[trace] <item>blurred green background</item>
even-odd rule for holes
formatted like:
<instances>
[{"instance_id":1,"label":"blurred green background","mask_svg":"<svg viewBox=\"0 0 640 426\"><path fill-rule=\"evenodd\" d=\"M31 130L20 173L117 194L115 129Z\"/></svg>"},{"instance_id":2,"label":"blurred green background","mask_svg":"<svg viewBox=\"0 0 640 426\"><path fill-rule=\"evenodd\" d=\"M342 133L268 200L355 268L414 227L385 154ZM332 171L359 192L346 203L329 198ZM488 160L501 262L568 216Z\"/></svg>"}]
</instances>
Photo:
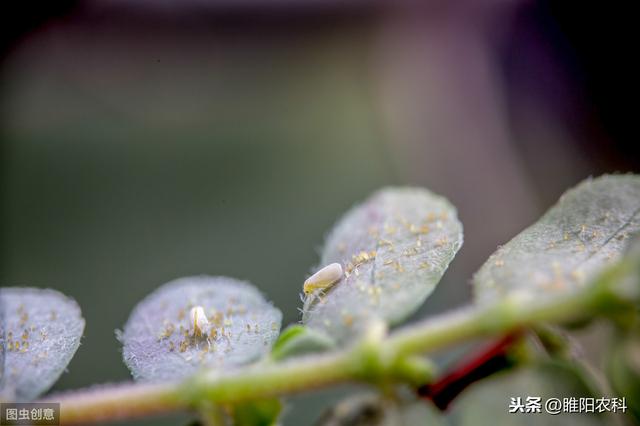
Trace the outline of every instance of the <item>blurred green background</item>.
<instances>
[{"instance_id":1,"label":"blurred green background","mask_svg":"<svg viewBox=\"0 0 640 426\"><path fill-rule=\"evenodd\" d=\"M88 323L83 343L55 390L130 379L113 332L124 324L133 306L154 288L177 277L200 274L227 275L252 281L284 312L284 325L298 321L301 283L317 261L324 235L344 211L382 185L421 185L447 196L457 207L465 228L465 245L439 288L416 317L445 310L469 299L469 277L498 245L504 242L539 216L565 188L593 173L633 169L637 164L598 125L598 112L586 106L591 92L574 78L574 68L552 44L532 10L516 2L454 2L450 5L371 7L366 3L286 7L208 5L84 2L54 18L48 17L7 44L2 63L1 235L0 281L3 286L52 287L77 299ZM285 424L311 424L328 402L342 397L343 389L296 397ZM184 419L173 417L144 424L176 424Z\"/></svg>"}]
</instances>

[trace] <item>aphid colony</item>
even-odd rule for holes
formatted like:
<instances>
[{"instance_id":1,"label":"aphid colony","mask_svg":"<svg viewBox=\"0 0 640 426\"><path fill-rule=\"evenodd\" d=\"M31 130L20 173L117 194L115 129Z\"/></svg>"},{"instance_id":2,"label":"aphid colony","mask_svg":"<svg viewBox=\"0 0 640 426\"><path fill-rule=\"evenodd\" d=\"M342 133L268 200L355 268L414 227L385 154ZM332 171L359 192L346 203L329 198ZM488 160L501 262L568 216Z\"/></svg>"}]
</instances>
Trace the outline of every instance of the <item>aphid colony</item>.
<instances>
[{"instance_id":1,"label":"aphid colony","mask_svg":"<svg viewBox=\"0 0 640 426\"><path fill-rule=\"evenodd\" d=\"M362 251L352 256L351 261L346 265L345 276L349 277L351 273L359 274L358 267L368 262L375 260L377 253L376 249L369 251Z\"/></svg>"},{"instance_id":2,"label":"aphid colony","mask_svg":"<svg viewBox=\"0 0 640 426\"><path fill-rule=\"evenodd\" d=\"M630 234L619 230L611 235L605 233L595 225L589 225L583 223L571 230L562 232L562 238L549 242L545 250L560 249L564 250L568 248L578 253L584 252L586 256L592 256L598 253L602 240L613 240L622 241L630 236ZM584 285L586 281L586 274L579 263L573 270L571 265L564 265L556 261L552 261L548 265L546 274L541 272L531 273L528 279L538 285L546 291L562 292L577 285ZM493 264L496 268L504 268L506 264L500 251L492 256ZM607 212L599 219L599 223L608 223L612 218L611 212ZM490 279L481 284L488 288L496 288L496 280ZM604 261L612 261L614 257L614 251L607 251L604 256ZM499 288L500 293L505 291ZM503 248L498 246L499 251Z\"/></svg>"},{"instance_id":3,"label":"aphid colony","mask_svg":"<svg viewBox=\"0 0 640 426\"><path fill-rule=\"evenodd\" d=\"M221 340L227 343L225 351L231 350L232 329L234 324L233 315L237 313L241 315L246 314L246 308L241 305L228 308L226 312L211 310L209 317L202 305L195 305L190 308L187 313L185 309L180 309L177 313L178 325L168 320L164 321L163 327L158 337L158 342L167 341L169 351L176 351L184 353L191 349L199 349L201 362L208 352L216 352L216 344ZM258 322L253 323L247 322L240 332L260 334L260 328ZM277 324L271 324L271 329L277 328ZM192 359L189 354L187 360Z\"/></svg>"},{"instance_id":4,"label":"aphid colony","mask_svg":"<svg viewBox=\"0 0 640 426\"><path fill-rule=\"evenodd\" d=\"M20 305L17 309L17 313L19 316L19 321L16 328L23 329L23 333L16 333L21 336L14 339L14 333L9 330L6 335L6 348L8 351L25 352L29 349L29 340L30 334L29 329L27 326L27 321L29 320L29 316L24 307L24 305ZM36 330L32 324L31 331ZM0 345L0 349L3 349Z\"/></svg>"},{"instance_id":5,"label":"aphid colony","mask_svg":"<svg viewBox=\"0 0 640 426\"><path fill-rule=\"evenodd\" d=\"M204 344L203 348L205 353L216 347L213 344L220 338L224 338L230 345L231 331L224 328L232 325L231 315L226 316L221 312L215 312L208 318L203 307L199 305L191 307L186 318L184 310L178 311L178 320L181 322L186 320L186 327L180 324L177 335L179 339L177 343L171 338L176 331L176 325L165 319L163 331L158 335L158 342L169 338L169 350L172 351L177 348L180 352L185 352L191 347L199 347Z\"/></svg>"},{"instance_id":6,"label":"aphid colony","mask_svg":"<svg viewBox=\"0 0 640 426\"><path fill-rule=\"evenodd\" d=\"M16 310L18 317L18 321L14 323L10 323L6 324L7 328L5 336L5 342L0 341L0 351L13 352L21 356L30 356L30 361L33 365L37 365L48 357L48 351L41 351L41 343L46 341L48 337L48 331L44 328L39 329L33 324L28 324L30 320L29 314L25 308L21 303ZM50 317L53 321L53 316L58 314L52 309ZM19 374L18 370L9 373L14 375Z\"/></svg>"},{"instance_id":7,"label":"aphid colony","mask_svg":"<svg viewBox=\"0 0 640 426\"><path fill-rule=\"evenodd\" d=\"M7 346L6 348L8 351L25 352L29 349L29 333L28 329L24 329L24 331L19 338L14 339L13 332L9 331L6 336L7 340ZM2 346L0 346L0 349L2 349Z\"/></svg>"},{"instance_id":8,"label":"aphid colony","mask_svg":"<svg viewBox=\"0 0 640 426\"><path fill-rule=\"evenodd\" d=\"M333 263L321 268L305 281L303 287L303 315L312 309L313 304L325 302L327 293L344 279L348 279L353 275L356 280L349 281L350 285L362 294L362 302L367 301L370 306L379 305L385 286L392 292L400 287L399 281L394 281L393 277L407 272L407 270L429 271L433 268L426 258L430 247L442 247L450 244L448 236L444 234L445 224L449 219L448 212L430 212L415 223L400 214L391 215L383 226L372 225L367 229L368 235L372 238L371 245L376 247L372 250L360 250L346 258L348 247L344 241L336 244L337 252L344 258L343 264ZM363 274L360 267L374 261L383 255L383 259L378 268L373 269L373 277ZM343 325L350 326L354 323L353 315L346 310L342 315ZM331 322L326 318L324 322Z\"/></svg>"},{"instance_id":9,"label":"aphid colony","mask_svg":"<svg viewBox=\"0 0 640 426\"><path fill-rule=\"evenodd\" d=\"M308 297L317 291L325 292L331 288L344 277L348 278L352 274L359 275L358 267L364 264L375 260L378 254L376 249L369 251L361 251L353 255L343 271L342 265L338 263L332 263L322 268L309 277L303 284L304 295ZM411 223L402 217L397 218L404 225L411 234L417 236L415 247L410 247L404 250L402 254L407 257L419 255L423 252L421 236L430 233L431 228L430 223L435 222L438 229L443 227L442 221L446 221L448 217L446 213L437 214L431 213L425 218L425 222L419 226ZM398 260L390 259L384 262L385 266L391 265L397 272L404 273L404 268ZM378 241L379 247L389 247L392 252L395 246L392 241L383 238ZM447 236L443 236L435 241L435 245L439 247L448 244ZM397 227L387 225L384 229L385 233L390 236L396 233ZM376 227L370 227L369 232L370 236L379 237L380 233ZM429 269L429 264L423 261L419 264L418 269ZM338 249L342 254L346 250L346 246L343 242Z\"/></svg>"}]
</instances>

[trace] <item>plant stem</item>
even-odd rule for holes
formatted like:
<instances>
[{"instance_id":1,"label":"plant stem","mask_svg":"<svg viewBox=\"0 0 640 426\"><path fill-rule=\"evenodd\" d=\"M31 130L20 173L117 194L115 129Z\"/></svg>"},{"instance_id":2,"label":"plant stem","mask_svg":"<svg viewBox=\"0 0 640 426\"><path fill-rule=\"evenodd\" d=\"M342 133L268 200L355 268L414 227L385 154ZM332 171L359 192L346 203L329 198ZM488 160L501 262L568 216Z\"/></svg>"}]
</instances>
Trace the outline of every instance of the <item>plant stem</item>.
<instances>
[{"instance_id":1,"label":"plant stem","mask_svg":"<svg viewBox=\"0 0 640 426\"><path fill-rule=\"evenodd\" d=\"M506 299L500 303L484 306L471 306L427 320L413 326L402 329L390 336L385 345L395 348L399 356L432 351L472 338L484 337L504 334L515 329L525 327L540 322L563 322L578 319L592 311L593 295L585 295L569 296L550 301L535 303Z\"/></svg>"},{"instance_id":2,"label":"plant stem","mask_svg":"<svg viewBox=\"0 0 640 426\"><path fill-rule=\"evenodd\" d=\"M186 402L178 393L179 386L174 383L162 384L127 384L106 385L49 396L43 402L60 402L60 424L84 424L155 415L175 411L186 408Z\"/></svg>"},{"instance_id":3,"label":"plant stem","mask_svg":"<svg viewBox=\"0 0 640 426\"><path fill-rule=\"evenodd\" d=\"M334 384L355 381L382 385L399 381L416 381L415 371L424 371L426 382L434 377L428 363L417 365L414 357L419 354L443 348L473 338L505 334L517 329L541 323L560 323L578 320L627 302L620 300L611 287L612 278L618 278L614 274L602 278L593 285L573 294L541 300L523 299L519 297L509 297L493 305L468 307L408 326L387 337L383 326L375 324L363 341L347 349L326 354L303 356L277 363L265 362L229 372L212 371L199 375L180 384L133 384L85 390L50 397L48 401L61 401L61 424L88 423L148 415L180 410L195 410L205 402L213 404L225 404L283 395L325 387Z\"/></svg>"},{"instance_id":4,"label":"plant stem","mask_svg":"<svg viewBox=\"0 0 640 426\"><path fill-rule=\"evenodd\" d=\"M355 369L357 362L353 351L324 355L319 355L297 358L275 364L257 364L240 370L236 373L226 374L211 372L195 378L185 385L185 391L190 393L191 398L205 398L211 401L220 402L232 402L248 400L291 393L306 389L318 388L355 379L356 373Z\"/></svg>"},{"instance_id":5,"label":"plant stem","mask_svg":"<svg viewBox=\"0 0 640 426\"><path fill-rule=\"evenodd\" d=\"M198 411L199 411L201 424L204 426L225 426L225 415L221 407L215 405L207 402L200 407Z\"/></svg>"}]
</instances>

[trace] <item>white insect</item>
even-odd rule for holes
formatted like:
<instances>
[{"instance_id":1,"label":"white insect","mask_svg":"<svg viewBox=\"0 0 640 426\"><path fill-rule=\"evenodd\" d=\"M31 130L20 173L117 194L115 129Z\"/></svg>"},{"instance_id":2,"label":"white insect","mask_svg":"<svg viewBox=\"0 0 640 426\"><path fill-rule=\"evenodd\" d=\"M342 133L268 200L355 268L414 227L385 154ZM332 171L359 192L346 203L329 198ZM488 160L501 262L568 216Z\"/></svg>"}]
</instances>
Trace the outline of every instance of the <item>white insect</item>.
<instances>
[{"instance_id":1,"label":"white insect","mask_svg":"<svg viewBox=\"0 0 640 426\"><path fill-rule=\"evenodd\" d=\"M191 308L189 317L190 319L189 327L191 334L195 337L199 337L207 334L209 323L204 310L202 306L195 306Z\"/></svg>"},{"instance_id":2,"label":"white insect","mask_svg":"<svg viewBox=\"0 0 640 426\"><path fill-rule=\"evenodd\" d=\"M332 263L319 270L310 277L304 282L303 288L304 294L309 295L319 289L323 290L331 288L334 284L342 278L343 274L342 266L338 263Z\"/></svg>"}]
</instances>

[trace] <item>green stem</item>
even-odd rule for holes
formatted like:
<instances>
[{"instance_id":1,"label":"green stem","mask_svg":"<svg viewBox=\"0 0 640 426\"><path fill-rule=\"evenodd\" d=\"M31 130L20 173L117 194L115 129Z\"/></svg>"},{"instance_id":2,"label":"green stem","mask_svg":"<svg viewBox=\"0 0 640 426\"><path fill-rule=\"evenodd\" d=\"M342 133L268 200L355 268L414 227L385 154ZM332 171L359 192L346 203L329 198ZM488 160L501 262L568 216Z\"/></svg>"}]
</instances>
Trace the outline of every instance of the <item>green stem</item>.
<instances>
[{"instance_id":1,"label":"green stem","mask_svg":"<svg viewBox=\"0 0 640 426\"><path fill-rule=\"evenodd\" d=\"M186 408L186 401L179 395L179 386L174 383L153 385L149 384L131 384L127 383L118 385L108 385L55 395L47 398L44 402L60 402L60 424L84 424L157 415Z\"/></svg>"},{"instance_id":2,"label":"green stem","mask_svg":"<svg viewBox=\"0 0 640 426\"><path fill-rule=\"evenodd\" d=\"M199 411L201 424L204 426L225 426L225 414L219 406L206 402L200 406Z\"/></svg>"},{"instance_id":3,"label":"green stem","mask_svg":"<svg viewBox=\"0 0 640 426\"><path fill-rule=\"evenodd\" d=\"M437 350L469 339L503 334L516 329L529 326L541 322L564 322L583 317L585 313L591 312L594 298L590 293L587 297L583 295L559 298L554 301L526 302L507 299L500 303L484 306L471 306L427 320L413 326L400 330L389 337L385 345L395 348L400 356Z\"/></svg>"},{"instance_id":4,"label":"green stem","mask_svg":"<svg viewBox=\"0 0 640 426\"><path fill-rule=\"evenodd\" d=\"M353 352L341 352L335 354L305 357L300 359L293 359L277 364L257 364L243 369L231 374L212 372L197 377L186 383L183 388L185 392L189 394L191 399L195 400L202 398L217 402L235 402L296 392L301 390L319 388L354 379L356 375L357 363Z\"/></svg>"},{"instance_id":5,"label":"green stem","mask_svg":"<svg viewBox=\"0 0 640 426\"><path fill-rule=\"evenodd\" d=\"M416 375L425 374L425 380L431 380L434 371L429 364L416 362L416 355L459 343L471 338L504 334L517 329L541 323L560 323L578 320L626 302L619 300L611 286L613 276L601 278L596 284L575 294L544 300L524 300L511 297L491 306L471 306L406 327L387 337L383 326L375 324L362 342L347 349L326 354L303 356L278 363L261 363L231 372L211 371L188 380L181 384L166 384L160 385L134 384L94 390L82 390L48 399L61 402L62 424L87 423L162 413L179 410L195 410L205 402L212 404L227 404L306 391L341 383L355 381L385 386L396 381L413 382L419 379Z\"/></svg>"}]
</instances>

